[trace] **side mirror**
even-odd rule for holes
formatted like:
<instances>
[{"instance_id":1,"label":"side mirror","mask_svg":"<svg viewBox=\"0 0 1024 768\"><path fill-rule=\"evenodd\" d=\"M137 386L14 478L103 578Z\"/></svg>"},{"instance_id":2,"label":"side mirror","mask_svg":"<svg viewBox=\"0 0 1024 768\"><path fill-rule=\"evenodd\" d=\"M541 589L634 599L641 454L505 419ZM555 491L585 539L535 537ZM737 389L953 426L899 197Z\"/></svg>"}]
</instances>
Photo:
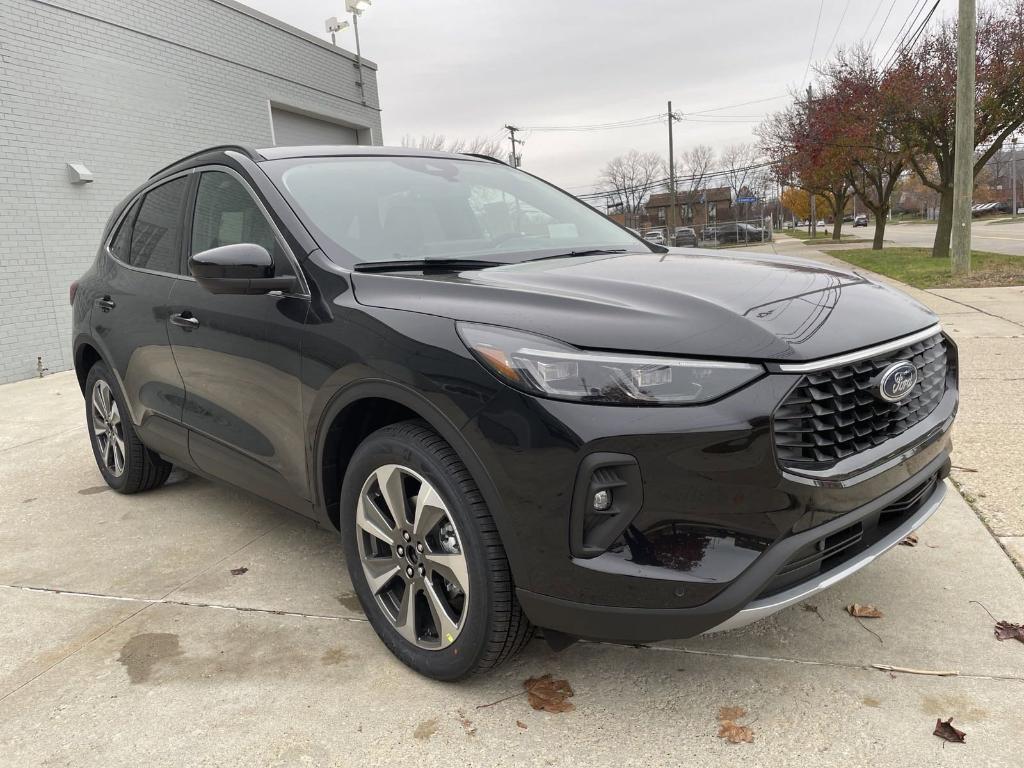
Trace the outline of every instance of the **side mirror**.
<instances>
[{"instance_id":1,"label":"side mirror","mask_svg":"<svg viewBox=\"0 0 1024 768\"><path fill-rule=\"evenodd\" d=\"M297 282L294 276L275 277L273 259L264 247L250 243L240 243L213 248L192 255L188 262L191 273L199 285L213 294L228 294L257 295L277 291L289 292L294 290Z\"/></svg>"}]
</instances>

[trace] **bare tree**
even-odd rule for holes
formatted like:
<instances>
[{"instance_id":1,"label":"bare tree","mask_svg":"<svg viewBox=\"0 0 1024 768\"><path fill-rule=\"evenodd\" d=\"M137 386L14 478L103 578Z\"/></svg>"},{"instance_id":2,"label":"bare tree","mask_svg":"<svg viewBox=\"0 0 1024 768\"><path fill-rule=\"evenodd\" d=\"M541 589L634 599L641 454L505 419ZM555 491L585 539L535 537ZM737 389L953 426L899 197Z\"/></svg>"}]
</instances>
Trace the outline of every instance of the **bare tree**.
<instances>
[{"instance_id":1,"label":"bare tree","mask_svg":"<svg viewBox=\"0 0 1024 768\"><path fill-rule=\"evenodd\" d=\"M601 183L610 198L621 204L629 225L637 226L640 213L651 192L663 184L664 180L661 176L664 164L662 158L655 152L642 152L632 149L624 155L617 156L608 162L601 174Z\"/></svg>"},{"instance_id":2,"label":"bare tree","mask_svg":"<svg viewBox=\"0 0 1024 768\"><path fill-rule=\"evenodd\" d=\"M722 173L735 198L744 190L754 189L761 181L758 176L756 166L761 155L760 151L756 145L749 143L740 143L727 146L720 155Z\"/></svg>"},{"instance_id":3,"label":"bare tree","mask_svg":"<svg viewBox=\"0 0 1024 768\"><path fill-rule=\"evenodd\" d=\"M407 134L402 139L401 146L434 151L485 155L496 158L501 158L502 141L496 139L491 139L479 136L472 139L456 138L450 138L443 134L433 134L417 137Z\"/></svg>"},{"instance_id":4,"label":"bare tree","mask_svg":"<svg viewBox=\"0 0 1024 768\"><path fill-rule=\"evenodd\" d=\"M699 144L683 152L677 162L677 168L679 168L684 181L683 188L691 194L703 189L715 156L714 150L710 145Z\"/></svg>"}]
</instances>

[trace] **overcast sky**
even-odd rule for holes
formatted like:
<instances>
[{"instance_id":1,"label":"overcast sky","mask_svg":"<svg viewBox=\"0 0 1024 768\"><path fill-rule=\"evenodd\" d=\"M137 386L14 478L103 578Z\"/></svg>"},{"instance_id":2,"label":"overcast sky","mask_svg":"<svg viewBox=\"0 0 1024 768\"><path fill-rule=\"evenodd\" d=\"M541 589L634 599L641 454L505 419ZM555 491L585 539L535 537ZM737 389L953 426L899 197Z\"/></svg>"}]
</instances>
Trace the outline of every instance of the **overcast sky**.
<instances>
[{"instance_id":1,"label":"overcast sky","mask_svg":"<svg viewBox=\"0 0 1024 768\"><path fill-rule=\"evenodd\" d=\"M878 39L875 51L882 54L924 0L596 0L376 0L360 21L362 53L379 65L384 144L399 144L404 135L505 136L502 125L541 126L594 125L664 113L667 99L684 115L754 100L783 96L803 83L814 39L814 59L824 58L828 49ZM663 124L585 132L526 132L522 167L578 193L591 189L607 159L633 148L667 154L667 127ZM785 106L785 98L710 113L675 124L676 148L704 142L719 150L730 143L753 140L752 129L765 112ZM246 4L327 40L323 19L344 13L344 0L243 0ZM355 49L350 30L340 33L339 45ZM939 11L951 12L952 0L945 0Z\"/></svg>"}]
</instances>

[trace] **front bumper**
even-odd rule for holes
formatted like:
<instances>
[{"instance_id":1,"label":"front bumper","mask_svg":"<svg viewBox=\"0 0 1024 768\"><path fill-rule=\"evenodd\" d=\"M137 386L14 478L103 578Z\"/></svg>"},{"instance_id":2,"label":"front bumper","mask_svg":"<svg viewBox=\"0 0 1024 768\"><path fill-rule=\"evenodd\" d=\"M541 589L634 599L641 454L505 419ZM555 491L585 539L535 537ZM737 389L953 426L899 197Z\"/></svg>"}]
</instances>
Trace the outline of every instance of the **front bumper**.
<instances>
[{"instance_id":1,"label":"front bumper","mask_svg":"<svg viewBox=\"0 0 1024 768\"><path fill-rule=\"evenodd\" d=\"M873 502L828 523L783 539L771 548L727 588L705 604L684 609L649 609L585 604L518 589L517 595L525 611L535 624L573 636L627 643L652 642L738 628L766 617L832 586L870 563L923 524L938 508L946 494L945 478L949 471L949 461L944 453L928 465L923 471ZM857 554L808 580L768 597L758 598L759 594L792 556L808 545L870 518L923 485L929 483L929 490L909 516Z\"/></svg>"}]
</instances>

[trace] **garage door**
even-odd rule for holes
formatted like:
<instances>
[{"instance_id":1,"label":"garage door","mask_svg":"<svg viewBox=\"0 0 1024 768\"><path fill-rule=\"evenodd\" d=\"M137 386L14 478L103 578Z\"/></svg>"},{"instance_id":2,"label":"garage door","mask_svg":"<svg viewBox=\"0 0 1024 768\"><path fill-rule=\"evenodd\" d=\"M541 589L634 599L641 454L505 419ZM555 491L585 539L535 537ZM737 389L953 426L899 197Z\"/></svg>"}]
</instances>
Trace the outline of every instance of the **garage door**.
<instances>
[{"instance_id":1,"label":"garage door","mask_svg":"<svg viewBox=\"0 0 1024 768\"><path fill-rule=\"evenodd\" d=\"M273 124L275 143L280 146L333 145L351 145L358 144L358 134L355 129L306 115L272 107L271 111Z\"/></svg>"}]
</instances>

